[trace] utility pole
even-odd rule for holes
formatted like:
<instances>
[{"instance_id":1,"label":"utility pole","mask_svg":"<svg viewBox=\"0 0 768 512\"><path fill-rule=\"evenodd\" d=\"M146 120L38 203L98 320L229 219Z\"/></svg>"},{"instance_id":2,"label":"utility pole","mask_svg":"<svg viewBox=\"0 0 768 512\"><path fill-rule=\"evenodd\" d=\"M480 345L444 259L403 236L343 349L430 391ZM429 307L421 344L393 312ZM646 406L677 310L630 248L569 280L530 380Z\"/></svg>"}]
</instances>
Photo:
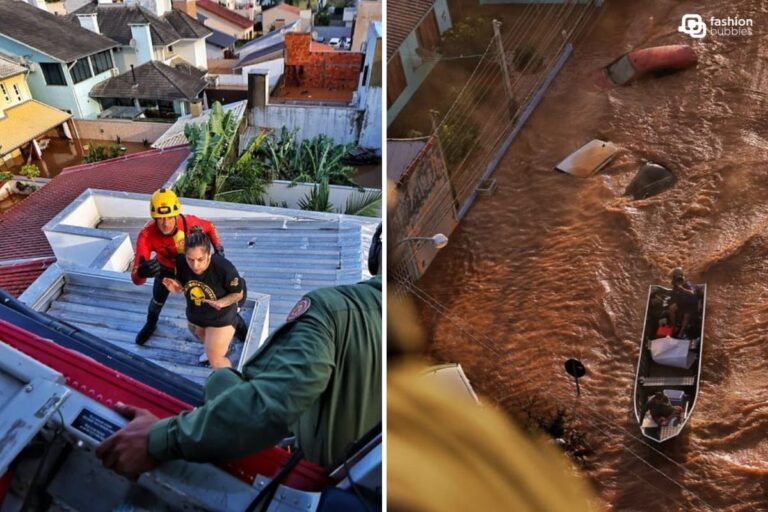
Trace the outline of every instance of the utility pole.
<instances>
[{"instance_id":1,"label":"utility pole","mask_svg":"<svg viewBox=\"0 0 768 512\"><path fill-rule=\"evenodd\" d=\"M440 154L444 162L445 160L445 154L443 148L440 134L438 129L439 127L439 111L432 109L430 111L429 110L433 136L435 136Z\"/></svg>"},{"instance_id":2,"label":"utility pole","mask_svg":"<svg viewBox=\"0 0 768 512\"><path fill-rule=\"evenodd\" d=\"M500 64L503 74L505 88L508 99L508 110L513 114L514 97L512 89L510 76L507 61L500 30L501 26L501 22L495 19L493 21L494 38L496 41Z\"/></svg>"}]
</instances>

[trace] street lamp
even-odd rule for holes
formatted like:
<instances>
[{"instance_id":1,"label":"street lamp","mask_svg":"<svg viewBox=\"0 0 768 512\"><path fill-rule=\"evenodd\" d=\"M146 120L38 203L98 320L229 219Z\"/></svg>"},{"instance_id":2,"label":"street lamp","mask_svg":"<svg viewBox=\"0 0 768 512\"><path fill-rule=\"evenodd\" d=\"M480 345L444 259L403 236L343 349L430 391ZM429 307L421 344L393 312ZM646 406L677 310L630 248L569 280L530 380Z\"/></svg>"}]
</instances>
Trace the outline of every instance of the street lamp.
<instances>
[{"instance_id":1,"label":"street lamp","mask_svg":"<svg viewBox=\"0 0 768 512\"><path fill-rule=\"evenodd\" d=\"M438 233L430 237L408 237L401 240L396 243L393 248L398 246L405 242L412 241L431 241L435 248L439 250L447 246L449 238L442 233Z\"/></svg>"}]
</instances>

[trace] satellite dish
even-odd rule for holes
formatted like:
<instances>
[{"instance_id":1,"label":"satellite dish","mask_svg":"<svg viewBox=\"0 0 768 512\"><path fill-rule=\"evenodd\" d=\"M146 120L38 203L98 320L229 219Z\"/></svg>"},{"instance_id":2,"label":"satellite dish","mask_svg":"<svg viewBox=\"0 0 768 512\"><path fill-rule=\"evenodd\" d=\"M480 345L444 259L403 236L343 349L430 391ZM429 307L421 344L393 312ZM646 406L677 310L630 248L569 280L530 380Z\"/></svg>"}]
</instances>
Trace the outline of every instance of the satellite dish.
<instances>
[{"instance_id":1,"label":"satellite dish","mask_svg":"<svg viewBox=\"0 0 768 512\"><path fill-rule=\"evenodd\" d=\"M135 38L131 38L129 42L129 46L133 49L137 49L136 48L138 44Z\"/></svg>"},{"instance_id":2,"label":"satellite dish","mask_svg":"<svg viewBox=\"0 0 768 512\"><path fill-rule=\"evenodd\" d=\"M312 39L313 41L317 41L319 37L319 35L317 31L313 31L311 34Z\"/></svg>"}]
</instances>

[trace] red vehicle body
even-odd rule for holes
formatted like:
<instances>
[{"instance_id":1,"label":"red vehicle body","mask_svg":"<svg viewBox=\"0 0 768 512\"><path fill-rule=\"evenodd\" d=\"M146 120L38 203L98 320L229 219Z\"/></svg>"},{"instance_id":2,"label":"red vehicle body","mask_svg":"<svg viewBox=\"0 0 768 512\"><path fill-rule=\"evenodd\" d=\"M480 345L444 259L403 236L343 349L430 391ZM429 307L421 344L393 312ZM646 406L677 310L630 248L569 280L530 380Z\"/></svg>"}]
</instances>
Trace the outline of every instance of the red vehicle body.
<instances>
[{"instance_id":1,"label":"red vehicle body","mask_svg":"<svg viewBox=\"0 0 768 512\"><path fill-rule=\"evenodd\" d=\"M649 48L637 49L627 53L599 71L596 78L597 85L602 88L608 88L620 85L625 85L648 73L671 72L685 69L697 65L697 56L693 48L687 45L670 45Z\"/></svg>"}]
</instances>

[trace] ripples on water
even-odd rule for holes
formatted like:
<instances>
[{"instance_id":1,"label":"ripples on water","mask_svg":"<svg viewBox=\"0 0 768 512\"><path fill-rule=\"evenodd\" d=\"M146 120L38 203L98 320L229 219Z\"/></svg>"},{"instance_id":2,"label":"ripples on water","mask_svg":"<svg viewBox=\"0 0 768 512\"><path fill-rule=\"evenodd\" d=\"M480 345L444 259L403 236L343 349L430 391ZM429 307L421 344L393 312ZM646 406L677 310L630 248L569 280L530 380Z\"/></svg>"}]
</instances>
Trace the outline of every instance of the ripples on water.
<instances>
[{"instance_id":1,"label":"ripples on water","mask_svg":"<svg viewBox=\"0 0 768 512\"><path fill-rule=\"evenodd\" d=\"M503 407L513 408L531 395L552 406L575 406L573 383L565 378L561 363L569 357L580 357L588 368L577 416L596 449L585 470L613 510L703 510L708 503L714 510L768 510L768 284L768 142L768 76L765 64L768 50L759 46L768 34L768 9L759 1L721 2L702 8L701 3L670 1L608 3L497 170L498 192L478 201L420 285L443 304L456 322L430 320L434 357L461 362L477 387ZM693 281L709 283L702 382L696 409L683 435L656 451L635 439L640 433L633 416L631 396L648 285L667 282L670 269L681 264ZM648 78L628 87L598 92L589 81L590 72L634 47L691 43L700 55L698 68L658 79ZM595 137L609 139L625 149L615 162L598 175L584 181L552 171L553 166L575 148ZM676 32L682 15L689 12L719 16L752 17L755 36L694 41ZM638 202L619 197L644 159L666 164L678 177L675 187L659 195ZM647 460L675 481L666 480L639 459ZM477 339L494 344L496 352L483 348Z\"/></svg>"}]
</instances>

